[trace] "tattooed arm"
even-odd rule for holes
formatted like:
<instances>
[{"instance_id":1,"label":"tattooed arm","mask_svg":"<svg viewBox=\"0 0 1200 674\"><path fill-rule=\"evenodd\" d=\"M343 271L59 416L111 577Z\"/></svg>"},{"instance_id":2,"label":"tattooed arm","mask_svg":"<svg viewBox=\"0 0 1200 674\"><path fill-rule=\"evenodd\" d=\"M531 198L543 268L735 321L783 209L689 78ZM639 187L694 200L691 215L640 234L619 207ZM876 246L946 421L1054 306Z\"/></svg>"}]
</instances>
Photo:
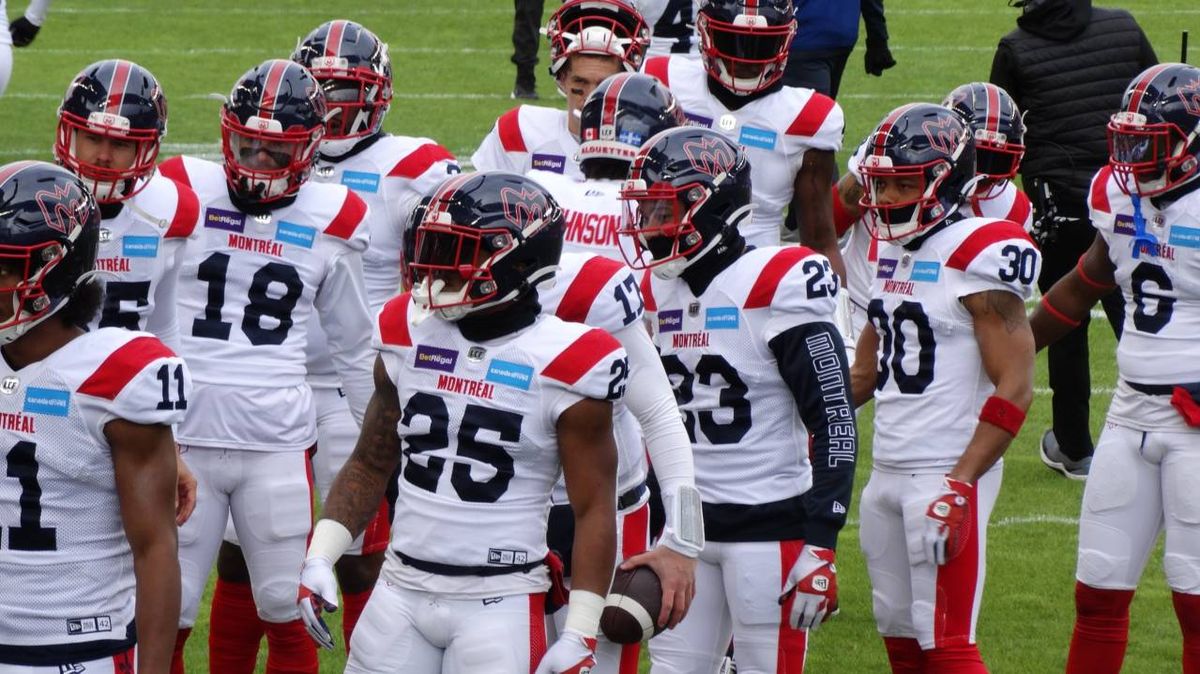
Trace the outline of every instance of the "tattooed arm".
<instances>
[{"instance_id":1,"label":"tattooed arm","mask_svg":"<svg viewBox=\"0 0 1200 674\"><path fill-rule=\"evenodd\" d=\"M974 329L985 371L996 388L994 395L1012 403L1024 412L1031 405L1033 393L1032 387L1035 353L1034 340L1022 299L1016 294L1001 290L988 290L963 297L962 302L974 319ZM990 468L1004 453L1013 439L1008 432L990 423L981 421L966 449L953 470L948 475L953 479L973 483Z\"/></svg>"},{"instance_id":2,"label":"tattooed arm","mask_svg":"<svg viewBox=\"0 0 1200 674\"><path fill-rule=\"evenodd\" d=\"M324 507L322 518L339 522L355 536L361 533L378 509L388 483L401 459L401 443L396 431L401 414L397 391L389 377L381 359L377 356L374 367L375 391L368 404L360 436L352 454L334 480Z\"/></svg>"}]
</instances>

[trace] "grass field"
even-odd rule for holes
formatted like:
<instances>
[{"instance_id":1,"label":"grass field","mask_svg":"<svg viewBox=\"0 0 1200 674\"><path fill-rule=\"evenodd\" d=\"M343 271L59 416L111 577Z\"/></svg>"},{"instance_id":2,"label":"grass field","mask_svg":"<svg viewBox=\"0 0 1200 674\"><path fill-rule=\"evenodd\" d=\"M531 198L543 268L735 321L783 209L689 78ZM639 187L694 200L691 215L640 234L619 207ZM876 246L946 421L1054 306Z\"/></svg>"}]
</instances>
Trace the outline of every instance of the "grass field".
<instances>
[{"instance_id":1,"label":"grass field","mask_svg":"<svg viewBox=\"0 0 1200 674\"><path fill-rule=\"evenodd\" d=\"M298 37L328 18L350 18L364 23L390 43L396 68L396 100L386 126L391 132L434 137L465 160L499 114L508 108L514 70L508 61L512 6L507 0L400 0L357 4L363 8L333 15L328 3L311 0L263 0L253 3L217 0L55 0L49 20L33 47L16 51L13 80L0 103L0 163L23 158L49 158L57 105L70 78L85 65L100 58L121 57L134 60L156 72L169 97L170 131L163 157L184 152L213 156L218 150L218 103L209 94L224 94L243 71L267 57L287 57ZM1008 454L1004 486L991 523L987 590L978 634L982 652L993 673L1062 672L1073 618L1072 592L1077 518L1081 488L1048 472L1037 459L1036 441L1050 420L1044 363L1040 361L1035 402L1026 427ZM1017 12L1000 0L891 0L887 5L892 50L900 64L878 79L863 75L861 50L851 57L839 100L847 115L847 144L853 147L890 108L914 100L937 101L956 84L986 78L996 40L1012 27ZM865 568L857 546L856 503L839 554L842 615L814 636L809 657L809 672L887 672L883 648L873 626ZM1133 606L1132 633L1125 672L1152 674L1179 670L1180 638L1163 579L1160 550L1151 558L1143 585ZM1193 0L1138 0L1125 3L1147 31L1162 60L1178 60L1181 28L1200 36L1200 10ZM1093 427L1098 433L1115 379L1112 337L1106 326L1093 324ZM188 648L189 672L206 672L207 613L205 609ZM865 484L869 464L869 413L860 424L864 437L858 488ZM547 105L563 105L547 75L539 69L538 89ZM341 655L325 654L322 671L341 671ZM26 4L13 0L13 16Z\"/></svg>"}]
</instances>

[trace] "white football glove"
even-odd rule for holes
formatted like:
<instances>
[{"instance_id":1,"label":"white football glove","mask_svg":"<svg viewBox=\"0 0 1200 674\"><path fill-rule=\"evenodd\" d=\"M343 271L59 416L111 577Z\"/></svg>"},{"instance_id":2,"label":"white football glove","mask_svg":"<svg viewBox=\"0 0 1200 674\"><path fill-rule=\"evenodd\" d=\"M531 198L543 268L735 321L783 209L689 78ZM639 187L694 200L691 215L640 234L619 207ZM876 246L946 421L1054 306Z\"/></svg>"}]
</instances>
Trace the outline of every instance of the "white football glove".
<instances>
[{"instance_id":1,"label":"white football glove","mask_svg":"<svg viewBox=\"0 0 1200 674\"><path fill-rule=\"evenodd\" d=\"M950 561L964 549L970 538L972 518L972 503L974 499L975 490L974 485L947 477L944 482L943 492L928 505L925 516L925 528L923 536L923 547L926 560L933 565L943 565Z\"/></svg>"},{"instance_id":2,"label":"white football glove","mask_svg":"<svg viewBox=\"0 0 1200 674\"><path fill-rule=\"evenodd\" d=\"M784 605L788 599L794 597L789 616L789 624L794 629L814 631L828 618L836 612L838 603L836 569L834 564L835 554L833 550L811 545L804 545L786 580L785 589L779 599L780 605Z\"/></svg>"},{"instance_id":3,"label":"white football glove","mask_svg":"<svg viewBox=\"0 0 1200 674\"><path fill-rule=\"evenodd\" d=\"M321 615L323 611L328 612L336 611L338 607L337 601L338 591L332 563L326 557L311 557L305 560L300 579L298 602L302 620L309 635L319 646L332 651L335 646L333 636Z\"/></svg>"},{"instance_id":4,"label":"white football glove","mask_svg":"<svg viewBox=\"0 0 1200 674\"><path fill-rule=\"evenodd\" d=\"M584 637L582 633L572 629L566 629L552 646L546 651L534 674L589 674L596 665L594 654L597 639Z\"/></svg>"}]
</instances>

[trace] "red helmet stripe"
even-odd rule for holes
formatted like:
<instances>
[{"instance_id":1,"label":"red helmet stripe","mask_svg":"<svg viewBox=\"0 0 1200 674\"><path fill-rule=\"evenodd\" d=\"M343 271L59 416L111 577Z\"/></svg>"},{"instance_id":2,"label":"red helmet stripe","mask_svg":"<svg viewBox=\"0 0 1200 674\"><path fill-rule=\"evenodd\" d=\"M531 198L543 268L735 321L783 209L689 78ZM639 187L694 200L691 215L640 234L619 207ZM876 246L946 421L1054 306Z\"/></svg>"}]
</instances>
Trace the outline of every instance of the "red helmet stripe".
<instances>
[{"instance_id":1,"label":"red helmet stripe","mask_svg":"<svg viewBox=\"0 0 1200 674\"><path fill-rule=\"evenodd\" d=\"M1160 64L1153 67L1143 75L1137 83L1131 96L1129 106L1127 111L1132 112L1137 112L1144 96L1151 83L1161 72L1167 68L1171 64Z\"/></svg>"},{"instance_id":2,"label":"red helmet stripe","mask_svg":"<svg viewBox=\"0 0 1200 674\"><path fill-rule=\"evenodd\" d=\"M984 87L987 94L987 112L986 116L985 129L990 132L999 132L999 120L1001 112L1001 105L999 91L995 85L988 84Z\"/></svg>"},{"instance_id":3,"label":"red helmet stripe","mask_svg":"<svg viewBox=\"0 0 1200 674\"><path fill-rule=\"evenodd\" d=\"M434 214L439 214L447 210L449 196L453 194L467 179L474 177L474 174L461 174L447 181L437 191L433 197L428 207L428 211L433 211Z\"/></svg>"},{"instance_id":4,"label":"red helmet stripe","mask_svg":"<svg viewBox=\"0 0 1200 674\"><path fill-rule=\"evenodd\" d=\"M605 94L602 106L601 125L601 129L614 126L620 92L631 77L627 74L623 74L616 79L609 87Z\"/></svg>"},{"instance_id":5,"label":"red helmet stripe","mask_svg":"<svg viewBox=\"0 0 1200 674\"><path fill-rule=\"evenodd\" d=\"M340 49L346 26L346 21L342 20L336 20L331 24L326 41L325 56L334 57L340 55Z\"/></svg>"},{"instance_id":6,"label":"red helmet stripe","mask_svg":"<svg viewBox=\"0 0 1200 674\"><path fill-rule=\"evenodd\" d=\"M23 170L39 163L32 160L26 160L13 163L0 169L0 186L13 176Z\"/></svg>"},{"instance_id":7,"label":"red helmet stripe","mask_svg":"<svg viewBox=\"0 0 1200 674\"><path fill-rule=\"evenodd\" d=\"M758 0L746 0L744 9L746 15L752 16L756 16L758 13Z\"/></svg>"},{"instance_id":8,"label":"red helmet stripe","mask_svg":"<svg viewBox=\"0 0 1200 674\"><path fill-rule=\"evenodd\" d=\"M275 60L270 65L260 100L260 111L266 118L270 119L274 116L271 111L274 107L283 79L283 75L290 63L282 60Z\"/></svg>"},{"instance_id":9,"label":"red helmet stripe","mask_svg":"<svg viewBox=\"0 0 1200 674\"><path fill-rule=\"evenodd\" d=\"M123 99L125 91L129 78L131 67L130 62L123 60L117 60L109 86L109 92L106 104L106 112L112 114L118 114Z\"/></svg>"},{"instance_id":10,"label":"red helmet stripe","mask_svg":"<svg viewBox=\"0 0 1200 674\"><path fill-rule=\"evenodd\" d=\"M875 135L887 137L898 119L915 104L907 104L893 111L878 127L878 131ZM877 156L882 156L885 152L885 147L876 147L872 153Z\"/></svg>"}]
</instances>

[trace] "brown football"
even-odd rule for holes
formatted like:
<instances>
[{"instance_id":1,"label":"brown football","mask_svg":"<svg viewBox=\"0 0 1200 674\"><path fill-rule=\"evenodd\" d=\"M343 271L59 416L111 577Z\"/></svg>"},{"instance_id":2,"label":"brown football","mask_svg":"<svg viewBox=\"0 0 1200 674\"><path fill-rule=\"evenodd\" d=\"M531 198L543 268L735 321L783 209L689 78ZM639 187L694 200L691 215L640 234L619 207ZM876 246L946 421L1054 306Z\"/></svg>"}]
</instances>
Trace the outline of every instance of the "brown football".
<instances>
[{"instance_id":1,"label":"brown football","mask_svg":"<svg viewBox=\"0 0 1200 674\"><path fill-rule=\"evenodd\" d=\"M601 618L600 627L604 635L612 642L622 644L638 643L654 636L662 631L656 623L662 604L662 591L660 579L652 569L645 565L629 571L617 569Z\"/></svg>"}]
</instances>

